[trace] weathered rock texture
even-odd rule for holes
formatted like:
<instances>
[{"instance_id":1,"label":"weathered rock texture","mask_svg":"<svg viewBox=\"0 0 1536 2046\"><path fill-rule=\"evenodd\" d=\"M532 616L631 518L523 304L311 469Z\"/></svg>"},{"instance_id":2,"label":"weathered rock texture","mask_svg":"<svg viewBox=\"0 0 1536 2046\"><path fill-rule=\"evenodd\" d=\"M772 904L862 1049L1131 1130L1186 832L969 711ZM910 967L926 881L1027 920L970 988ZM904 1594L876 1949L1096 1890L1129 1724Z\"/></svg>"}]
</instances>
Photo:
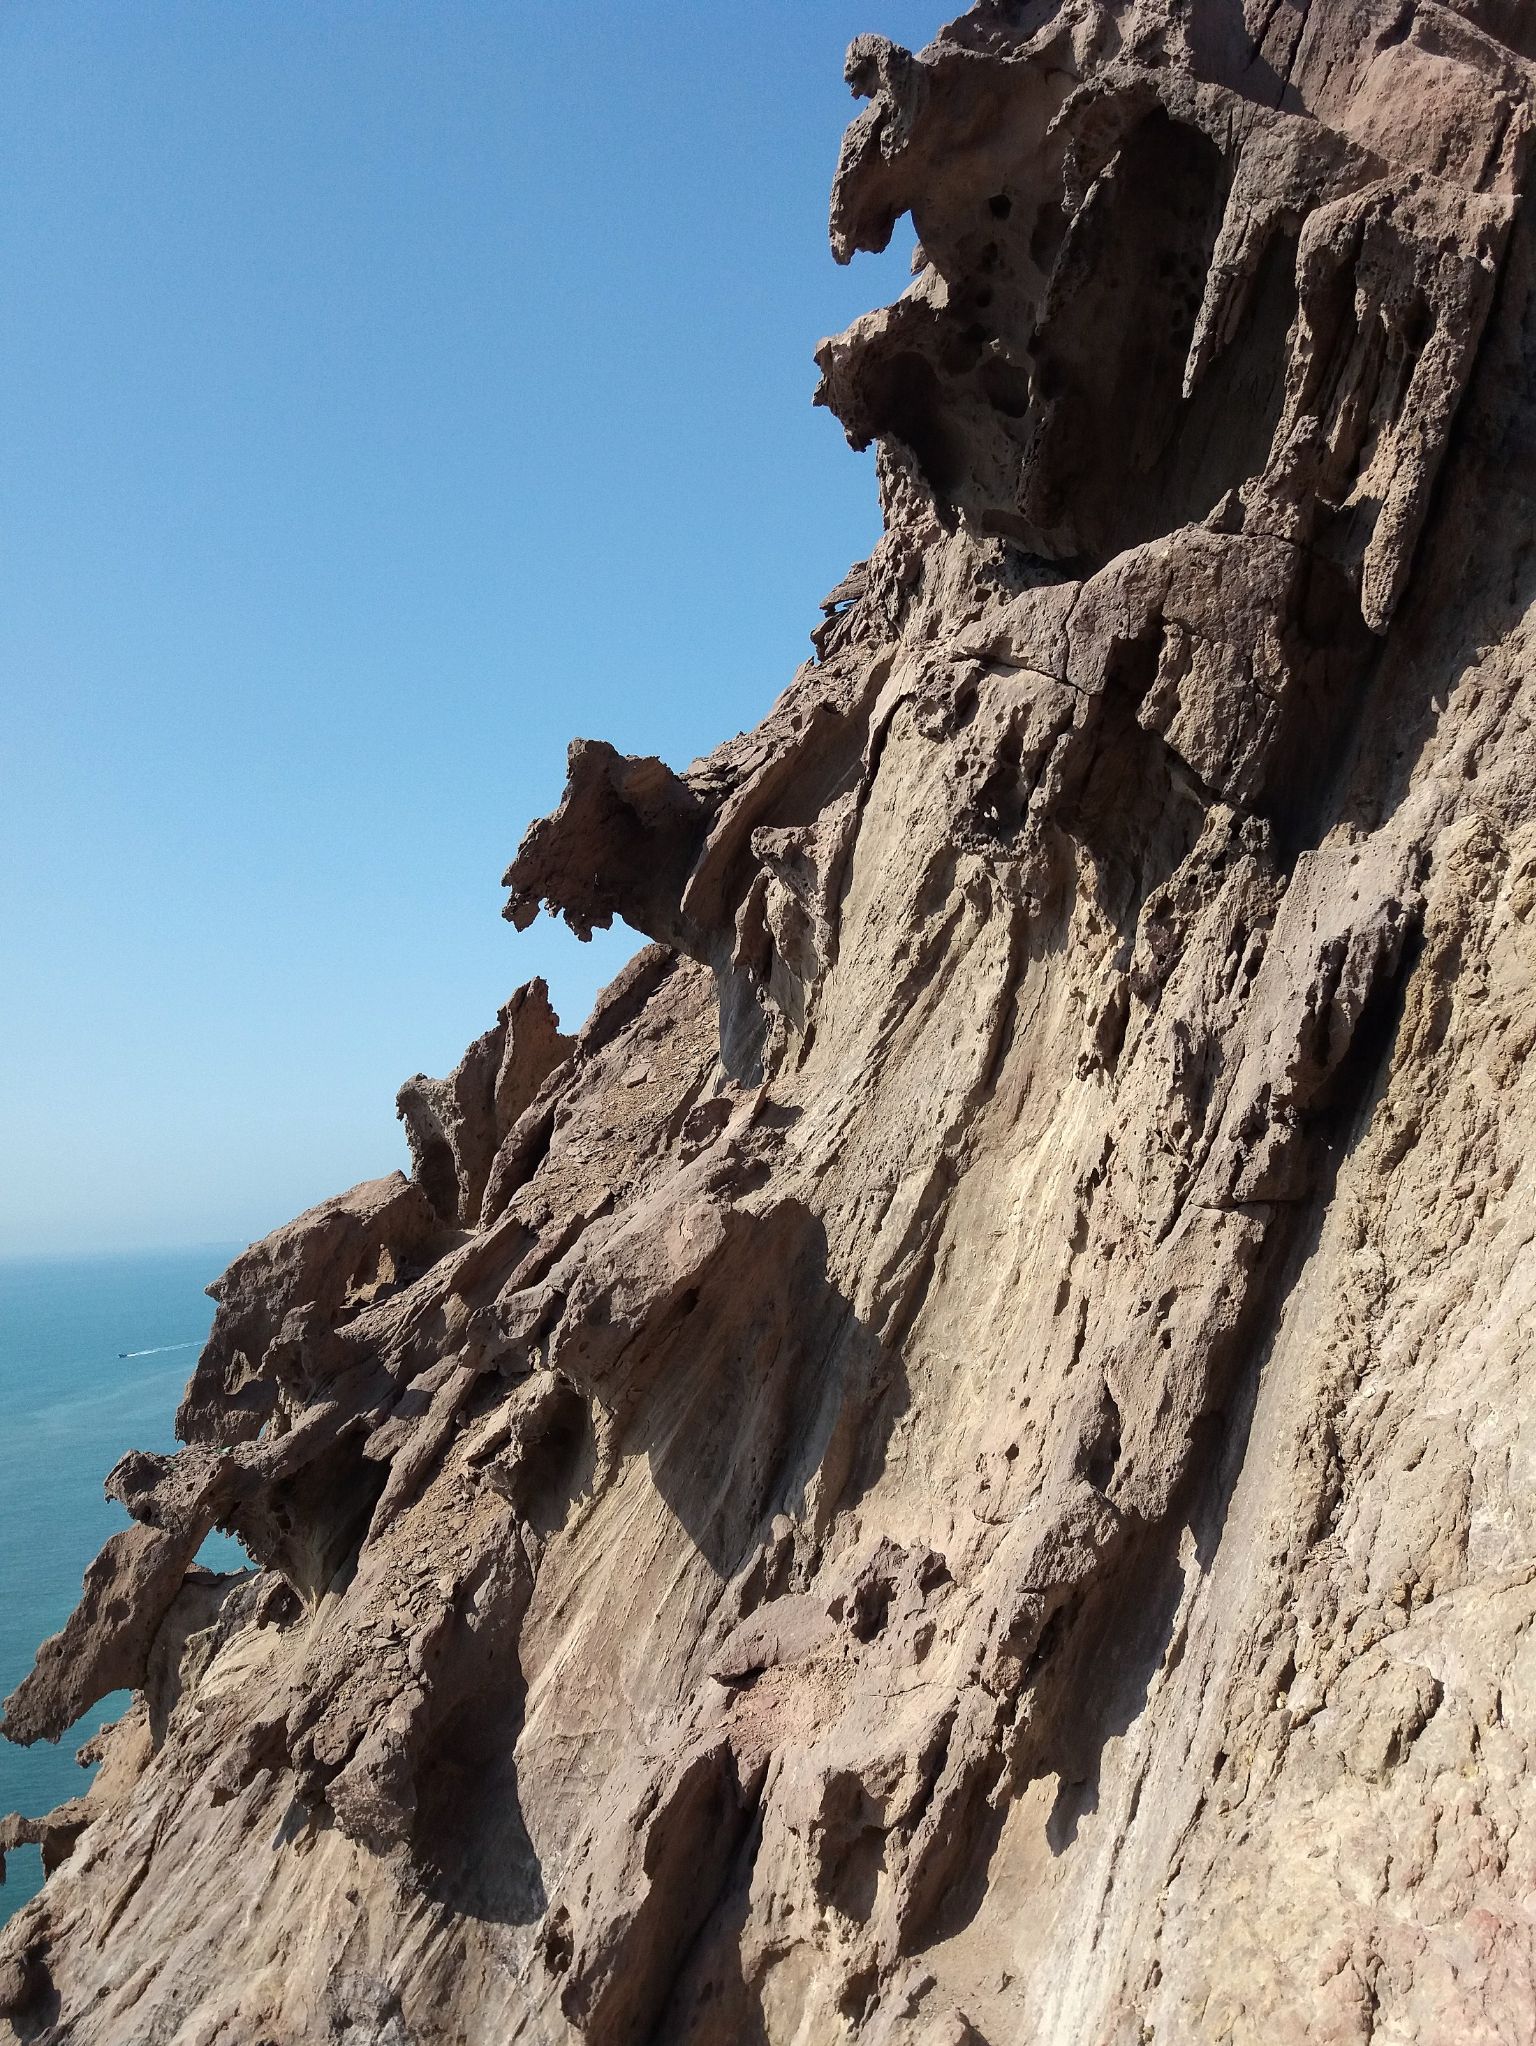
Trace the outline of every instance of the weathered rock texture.
<instances>
[{"instance_id":1,"label":"weathered rock texture","mask_svg":"<svg viewBox=\"0 0 1536 2046\"><path fill-rule=\"evenodd\" d=\"M12 2037L93 2046L315 2041L967 2046L967 2042L1506 2042L1536 2038L1536 1454L1525 1357L1536 1330L1536 550L1536 243L1524 211L1536 16L1513 0L985 0L918 55L863 37L831 216L837 256L880 247L908 211L922 244L911 290L821 349L822 400L877 457L886 537L827 599L815 654L759 728L682 773L581 741L559 811L531 831L507 876L514 923L550 907L583 933L619 915L653 940L568 1041L535 983L449 1079L403 1091L416 1168L306 1214L231 1267L170 1460L130 1457L110 1481L136 1522L93 1566L82 1607L8 1708L15 1737L53 1737L112 1686L140 1692L88 1797L46 1822L52 1878L12 1927L1 1986ZM241 1535L258 1567L224 1580L188 1567L215 1523Z\"/></svg>"}]
</instances>

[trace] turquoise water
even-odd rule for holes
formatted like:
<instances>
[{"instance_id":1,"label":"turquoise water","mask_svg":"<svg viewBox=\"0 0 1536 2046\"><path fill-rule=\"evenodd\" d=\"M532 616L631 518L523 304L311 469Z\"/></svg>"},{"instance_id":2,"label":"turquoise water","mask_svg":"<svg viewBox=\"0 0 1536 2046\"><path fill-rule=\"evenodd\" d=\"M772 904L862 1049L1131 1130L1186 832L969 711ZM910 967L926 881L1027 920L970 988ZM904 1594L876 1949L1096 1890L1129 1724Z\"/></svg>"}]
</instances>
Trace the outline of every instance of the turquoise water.
<instances>
[{"instance_id":1,"label":"turquoise water","mask_svg":"<svg viewBox=\"0 0 1536 2046\"><path fill-rule=\"evenodd\" d=\"M78 1597L84 1568L104 1540L129 1522L120 1507L104 1499L101 1482L127 1448L172 1448L174 1411L211 1321L214 1306L203 1291L241 1246L218 1245L182 1251L84 1258L0 1259L0 1693L9 1693L29 1669L37 1643L62 1625ZM97 1707L59 1742L22 1749L0 1740L0 1811L42 1812L85 1789L89 1776L73 1761L77 1747L127 1702L121 1694ZM7 1885L0 1893L0 1920L36 1892L42 1877L36 1848L9 1855ZM239 1552L219 1537L220 1563L229 1568Z\"/></svg>"}]
</instances>

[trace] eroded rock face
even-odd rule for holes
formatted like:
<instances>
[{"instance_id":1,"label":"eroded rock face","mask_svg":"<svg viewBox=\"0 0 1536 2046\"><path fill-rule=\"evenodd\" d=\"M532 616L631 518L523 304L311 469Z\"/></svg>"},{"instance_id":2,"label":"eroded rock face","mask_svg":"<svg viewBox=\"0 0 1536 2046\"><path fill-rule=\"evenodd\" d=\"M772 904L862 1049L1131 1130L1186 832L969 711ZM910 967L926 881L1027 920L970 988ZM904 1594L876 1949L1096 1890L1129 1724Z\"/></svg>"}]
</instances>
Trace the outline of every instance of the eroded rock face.
<instances>
[{"instance_id":1,"label":"eroded rock face","mask_svg":"<svg viewBox=\"0 0 1536 2046\"><path fill-rule=\"evenodd\" d=\"M912 289L820 350L821 398L877 457L886 537L826 600L815 652L760 728L683 772L580 743L560 810L530 833L507 877L515 923L549 906L585 933L619 914L654 940L567 1040L535 983L448 1079L403 1090L416 1167L305 1215L232 1266L171 1459L129 1457L111 1482L137 1523L93 1565L83 1606L8 1707L12 1736L54 1735L114 1684L141 1690L89 1795L39 1827L54 1873L6 1936L0 1990L12 2038L66 2041L887 2045L1535 2039L1536 1461L1523 1368L1536 1325L1536 793L1532 783L1536 265L1524 196L1536 30L1512 3L985 0L918 54L861 37L831 219L836 254L878 247L910 211L922 244ZM254 1571L215 1581L187 1564L215 1522L244 1538Z\"/></svg>"}]
</instances>

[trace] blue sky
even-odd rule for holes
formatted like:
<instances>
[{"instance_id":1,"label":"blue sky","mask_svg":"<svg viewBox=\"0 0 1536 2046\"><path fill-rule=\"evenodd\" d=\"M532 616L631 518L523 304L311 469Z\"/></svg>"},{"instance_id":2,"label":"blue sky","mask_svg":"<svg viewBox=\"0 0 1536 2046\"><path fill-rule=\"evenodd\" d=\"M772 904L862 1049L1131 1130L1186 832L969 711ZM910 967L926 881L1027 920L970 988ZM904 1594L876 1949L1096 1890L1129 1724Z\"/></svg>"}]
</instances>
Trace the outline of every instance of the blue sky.
<instances>
[{"instance_id":1,"label":"blue sky","mask_svg":"<svg viewBox=\"0 0 1536 2046\"><path fill-rule=\"evenodd\" d=\"M946 13L905 0L761 0L753 7L500 0L8 0L0 15L0 835L0 1251L118 1248L254 1237L318 1198L403 1161L393 1090L412 1071L445 1072L515 984L542 972L571 1024L635 942L619 930L587 947L547 924L519 938L499 917L499 877L527 822L557 801L568 739L589 734L681 764L761 716L805 654L817 599L878 534L871 466L811 404L814 342L903 287L911 241L839 271L825 249L826 191L846 118L842 49L861 28L920 44Z\"/></svg>"}]
</instances>

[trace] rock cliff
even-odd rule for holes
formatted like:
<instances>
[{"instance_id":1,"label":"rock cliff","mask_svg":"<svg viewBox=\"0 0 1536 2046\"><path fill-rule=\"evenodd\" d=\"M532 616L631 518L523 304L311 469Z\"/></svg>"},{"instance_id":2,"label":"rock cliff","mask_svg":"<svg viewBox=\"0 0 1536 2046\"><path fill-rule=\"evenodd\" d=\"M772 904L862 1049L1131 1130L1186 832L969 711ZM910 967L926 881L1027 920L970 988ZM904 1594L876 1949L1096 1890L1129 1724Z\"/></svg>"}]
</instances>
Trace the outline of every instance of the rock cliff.
<instances>
[{"instance_id":1,"label":"rock cliff","mask_svg":"<svg viewBox=\"0 0 1536 2046\"><path fill-rule=\"evenodd\" d=\"M1536 2039L1536 1433L1527 1388L1536 1317L1536 241L1522 204L1536 75L1536 11L1501 0L983 0L920 53L860 37L830 223L837 257L882 247L904 212L920 239L911 289L820 348L820 399L877 458L885 537L824 601L811 659L757 729L682 772L578 741L560 808L529 832L506 877L514 924L550 909L582 934L619 916L652 941L568 1038L534 982L449 1077L402 1090L415 1170L343 1193L237 1259L182 1409L175 1457L129 1456L108 1481L131 1515L6 1712L12 1739L55 1738L108 1691L134 1691L87 1796L4 1837L42 1837L53 1874L0 1948L5 2037L82 2046L538 2042L538 2046L936 2046ZM238 1533L256 1567L219 1578L193 1560L212 1526Z\"/></svg>"}]
</instances>

